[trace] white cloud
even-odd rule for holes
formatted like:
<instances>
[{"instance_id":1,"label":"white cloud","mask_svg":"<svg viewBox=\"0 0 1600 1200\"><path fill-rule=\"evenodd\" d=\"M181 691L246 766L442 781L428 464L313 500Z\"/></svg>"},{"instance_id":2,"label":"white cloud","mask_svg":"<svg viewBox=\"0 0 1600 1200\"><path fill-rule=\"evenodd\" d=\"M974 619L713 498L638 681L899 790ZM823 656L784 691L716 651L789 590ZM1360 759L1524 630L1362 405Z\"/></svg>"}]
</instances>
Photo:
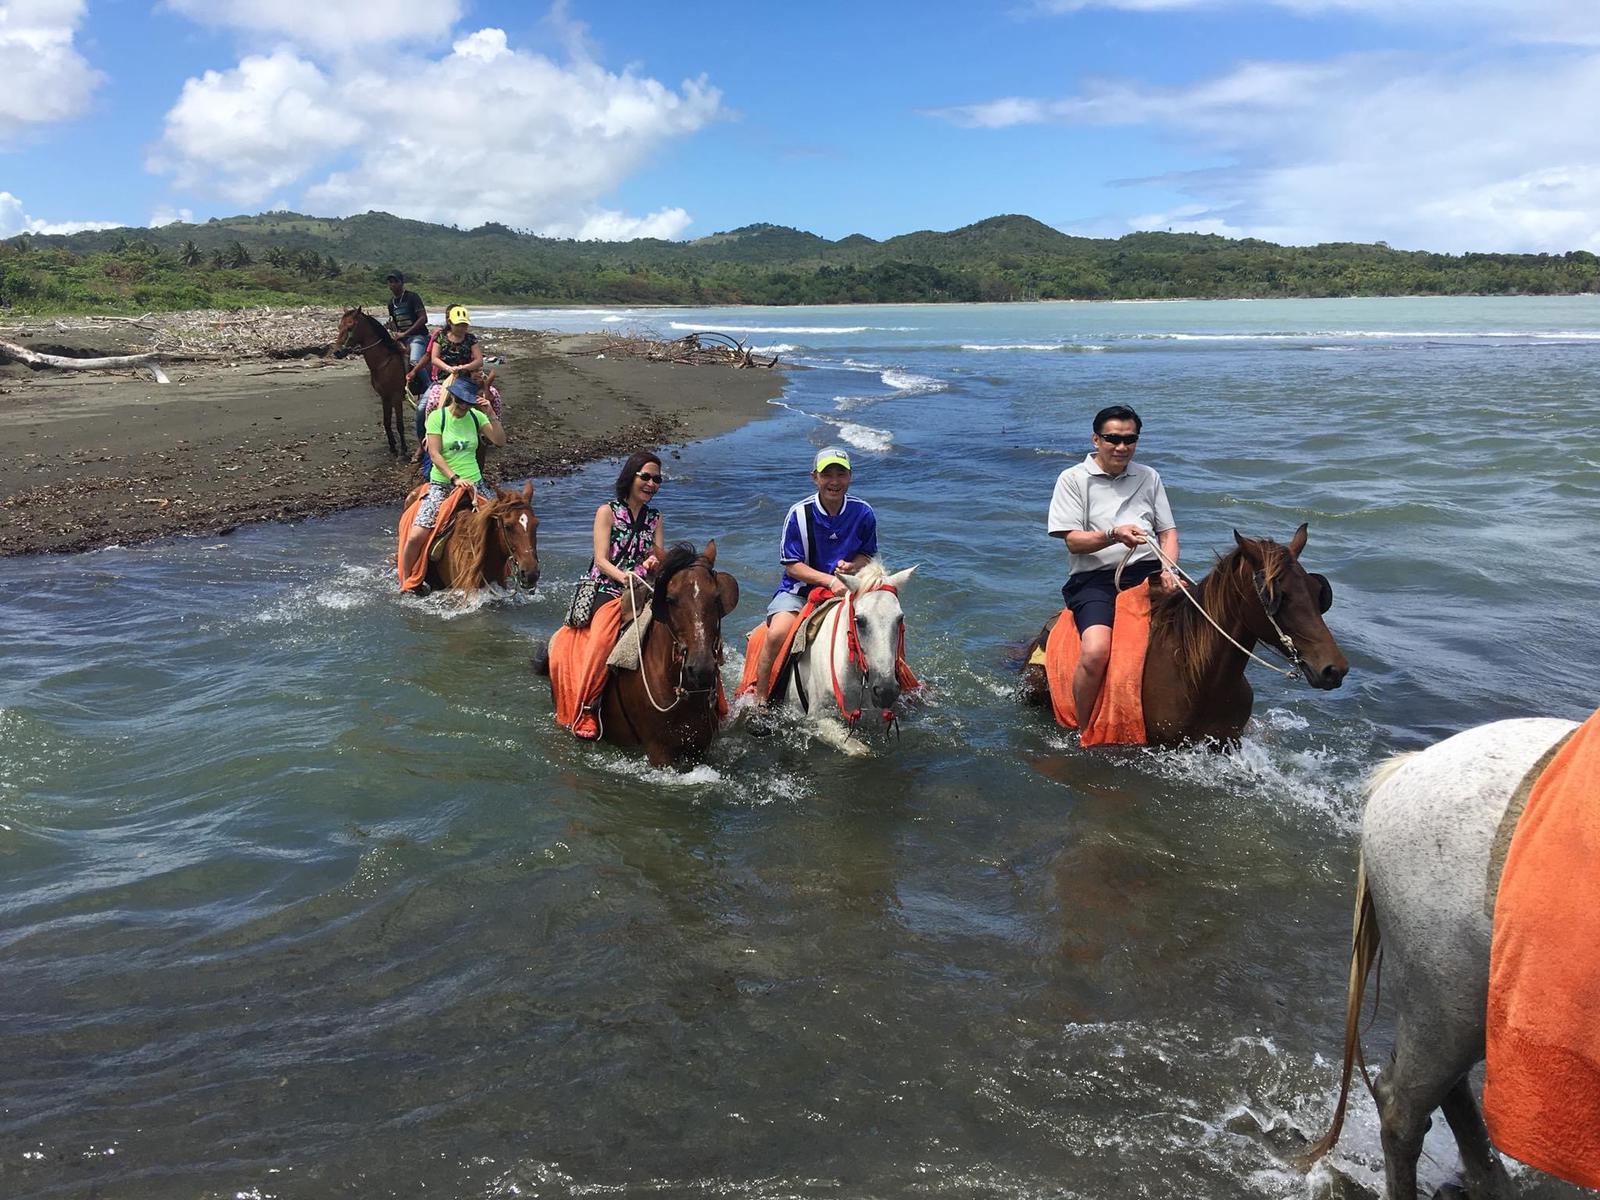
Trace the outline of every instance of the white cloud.
<instances>
[{"instance_id":1,"label":"white cloud","mask_svg":"<svg viewBox=\"0 0 1600 1200\"><path fill-rule=\"evenodd\" d=\"M0 191L0 238L8 238L24 233L63 235L85 231L115 228L120 227L121 222L95 221L77 221L53 222L33 217L25 212L23 202L9 191Z\"/></svg>"},{"instance_id":2,"label":"white cloud","mask_svg":"<svg viewBox=\"0 0 1600 1200\"><path fill-rule=\"evenodd\" d=\"M254 204L303 184L302 206L318 212L350 213L373 209L471 227L490 220L565 236L678 236L690 221L682 209L666 208L643 217L608 211L600 202L663 147L723 116L720 93L704 79L686 81L676 90L629 70L614 73L581 56L565 63L511 48L502 29L487 28L461 36L440 59L394 57L380 73L343 60L324 69L291 49L245 58L237 68L188 80L149 164L183 187L205 187L241 204ZM418 112L418 97L435 98L425 110Z\"/></svg>"},{"instance_id":3,"label":"white cloud","mask_svg":"<svg viewBox=\"0 0 1600 1200\"><path fill-rule=\"evenodd\" d=\"M94 89L104 77L89 65L73 44L76 31L84 18L85 0L10 0L0 5L0 78L6 82L0 90L0 140L7 140L32 127L75 117L87 109Z\"/></svg>"},{"instance_id":4,"label":"white cloud","mask_svg":"<svg viewBox=\"0 0 1600 1200\"><path fill-rule=\"evenodd\" d=\"M1568 51L1521 55L1510 61L1420 61L1393 55L1348 57L1321 64L1253 63L1194 85L1169 89L1101 81L1063 99L1000 102L943 110L936 115L974 128L1045 122L1076 125L1145 127L1166 135L1189 154L1210 153L1223 165L1139 182L1185 193L1192 202L1138 218L1152 226L1234 232L1294 244L1339 240L1384 240L1398 246L1446 250L1600 250L1600 148L1591 135L1592 115L1600 104L1600 54Z\"/></svg>"},{"instance_id":5,"label":"white cloud","mask_svg":"<svg viewBox=\"0 0 1600 1200\"><path fill-rule=\"evenodd\" d=\"M1359 16L1390 24L1440 25L1454 32L1481 30L1494 36L1517 40L1600 44L1600 10L1592 0L1034 0L1032 11L1045 14L1066 15L1094 9L1142 13L1277 8L1302 17Z\"/></svg>"},{"instance_id":6,"label":"white cloud","mask_svg":"<svg viewBox=\"0 0 1600 1200\"><path fill-rule=\"evenodd\" d=\"M176 223L193 223L194 216L192 208L173 208L169 206L162 206L153 212L148 222L148 227L157 228Z\"/></svg>"},{"instance_id":7,"label":"white cloud","mask_svg":"<svg viewBox=\"0 0 1600 1200\"><path fill-rule=\"evenodd\" d=\"M430 41L445 38L462 14L461 0L428 0L412 5L344 4L315 0L166 0L165 7L203 24L281 41L290 41L335 54L386 43Z\"/></svg>"},{"instance_id":8,"label":"white cloud","mask_svg":"<svg viewBox=\"0 0 1600 1200\"><path fill-rule=\"evenodd\" d=\"M205 187L239 204L256 204L275 190L295 182L326 156L367 136L366 119L359 107L347 112L344 97L317 66L284 48L268 56L248 56L235 68L224 72L212 71L186 81L177 104L167 114L163 136L147 162L152 171L170 172L179 188Z\"/></svg>"}]
</instances>

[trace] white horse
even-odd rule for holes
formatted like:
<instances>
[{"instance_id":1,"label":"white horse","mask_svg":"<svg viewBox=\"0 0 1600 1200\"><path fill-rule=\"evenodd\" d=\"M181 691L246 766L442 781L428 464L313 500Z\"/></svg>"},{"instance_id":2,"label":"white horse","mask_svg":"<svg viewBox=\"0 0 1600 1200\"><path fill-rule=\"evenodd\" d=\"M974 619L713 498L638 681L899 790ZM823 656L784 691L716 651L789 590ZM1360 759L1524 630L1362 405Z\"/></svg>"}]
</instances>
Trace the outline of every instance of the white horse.
<instances>
[{"instance_id":1,"label":"white horse","mask_svg":"<svg viewBox=\"0 0 1600 1200\"><path fill-rule=\"evenodd\" d=\"M904 621L899 592L916 568L912 567L890 575L875 558L855 573L838 577L847 589L845 597L826 612L814 637L795 662L781 707L805 714L822 740L848 754L870 754L868 746L854 733L854 726L863 714L876 709L886 724L892 724L902 688L895 664L903 648Z\"/></svg>"},{"instance_id":2,"label":"white horse","mask_svg":"<svg viewBox=\"0 0 1600 1200\"><path fill-rule=\"evenodd\" d=\"M1500 721L1465 731L1422 751L1388 760L1373 773L1363 820L1341 1088L1330 1132L1305 1155L1307 1165L1333 1148L1342 1125L1354 1059L1359 1055L1358 1026L1365 981L1383 940L1382 994L1395 998L1397 1017L1392 1058L1374 1083L1390 1200L1414 1200L1417 1163L1433 1109L1442 1108L1461 1155L1467 1187L1474 1197L1509 1195L1509 1180L1491 1142L1466 1076L1484 1056L1493 907L1509 831L1500 829L1514 798L1524 804L1528 785L1576 723L1551 717Z\"/></svg>"}]
</instances>

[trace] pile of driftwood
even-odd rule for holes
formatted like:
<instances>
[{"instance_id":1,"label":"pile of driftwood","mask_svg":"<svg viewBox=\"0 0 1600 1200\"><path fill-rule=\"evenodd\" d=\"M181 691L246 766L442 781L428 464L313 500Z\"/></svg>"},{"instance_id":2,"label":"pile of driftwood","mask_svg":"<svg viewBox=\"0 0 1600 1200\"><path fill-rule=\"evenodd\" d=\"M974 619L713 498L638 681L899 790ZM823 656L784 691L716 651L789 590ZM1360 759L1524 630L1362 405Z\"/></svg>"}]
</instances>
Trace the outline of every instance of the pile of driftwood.
<instances>
[{"instance_id":1,"label":"pile of driftwood","mask_svg":"<svg viewBox=\"0 0 1600 1200\"><path fill-rule=\"evenodd\" d=\"M69 341L74 333L115 334L132 349L140 342L144 346L135 353L99 357L40 353L8 341L0 341L0 354L31 365L75 369L108 369L146 364L158 360L173 362L227 361L252 358L297 358L324 354L329 348L341 311L308 306L296 309L206 310L127 317L95 316L50 319L6 330L34 335L60 336Z\"/></svg>"},{"instance_id":2,"label":"pile of driftwood","mask_svg":"<svg viewBox=\"0 0 1600 1200\"><path fill-rule=\"evenodd\" d=\"M636 358L687 365L711 365L771 369L779 362L777 354L765 359L756 356L746 343L727 334L712 331L691 333L676 339L663 339L645 330L627 335L612 336L568 353Z\"/></svg>"}]
</instances>

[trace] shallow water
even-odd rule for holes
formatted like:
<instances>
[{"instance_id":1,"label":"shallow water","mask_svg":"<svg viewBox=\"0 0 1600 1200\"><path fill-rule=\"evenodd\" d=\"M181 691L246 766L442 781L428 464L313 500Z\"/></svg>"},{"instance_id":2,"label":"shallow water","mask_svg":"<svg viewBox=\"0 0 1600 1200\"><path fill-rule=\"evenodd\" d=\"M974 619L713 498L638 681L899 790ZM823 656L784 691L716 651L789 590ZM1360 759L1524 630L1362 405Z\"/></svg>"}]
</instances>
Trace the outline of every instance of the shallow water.
<instances>
[{"instance_id":1,"label":"shallow water","mask_svg":"<svg viewBox=\"0 0 1600 1200\"><path fill-rule=\"evenodd\" d=\"M471 604L392 593L392 514L375 511L126 550L0 563L0 972L0 1192L9 1196L558 1196L608 1192L712 1195L1325 1195L1326 1174L1296 1175L1283 1155L1331 1111L1361 774L1381 756L1504 715L1586 715L1594 704L1593 509L1600 496L1596 300L1584 298L498 313L490 321L562 328L736 329L802 363L773 418L668 457L667 533L717 544L745 592L728 632L748 630L775 582L776 523L805 487L811 449L841 439L857 454L855 489L878 509L888 565L922 564L905 595L912 663L930 684L899 741L866 762L841 759L786 729L770 740L732 733L682 776L560 735L527 657L559 620L614 463L540 486L542 587ZM1140 458L1164 473L1192 567L1240 531L1284 537L1309 520L1308 565L1334 580L1333 627L1353 665L1342 691L1321 694L1256 671L1257 713L1240 754L1085 752L1011 699L1015 649L1058 604L1064 554L1042 529L1054 475L1082 455L1093 409L1121 400L1147 418ZM1376 1126L1363 1096L1335 1162L1361 1181L1378 1178ZM1424 1173L1443 1179L1454 1156L1436 1133Z\"/></svg>"}]
</instances>

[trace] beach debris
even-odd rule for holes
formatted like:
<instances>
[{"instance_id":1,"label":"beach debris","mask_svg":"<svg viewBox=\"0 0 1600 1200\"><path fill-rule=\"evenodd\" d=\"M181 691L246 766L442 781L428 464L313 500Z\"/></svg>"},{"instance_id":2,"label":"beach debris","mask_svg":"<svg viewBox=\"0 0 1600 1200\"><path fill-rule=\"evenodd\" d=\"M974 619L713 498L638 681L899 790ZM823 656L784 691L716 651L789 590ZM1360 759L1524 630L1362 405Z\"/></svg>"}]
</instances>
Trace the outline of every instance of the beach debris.
<instances>
[{"instance_id":1,"label":"beach debris","mask_svg":"<svg viewBox=\"0 0 1600 1200\"><path fill-rule=\"evenodd\" d=\"M718 331L691 332L679 338L665 339L649 330L642 329L628 334L604 336L598 343L590 343L567 353L589 355L599 359L614 357L634 358L685 365L710 365L770 369L778 364L779 356L773 353L769 358L760 357L742 340Z\"/></svg>"}]
</instances>

